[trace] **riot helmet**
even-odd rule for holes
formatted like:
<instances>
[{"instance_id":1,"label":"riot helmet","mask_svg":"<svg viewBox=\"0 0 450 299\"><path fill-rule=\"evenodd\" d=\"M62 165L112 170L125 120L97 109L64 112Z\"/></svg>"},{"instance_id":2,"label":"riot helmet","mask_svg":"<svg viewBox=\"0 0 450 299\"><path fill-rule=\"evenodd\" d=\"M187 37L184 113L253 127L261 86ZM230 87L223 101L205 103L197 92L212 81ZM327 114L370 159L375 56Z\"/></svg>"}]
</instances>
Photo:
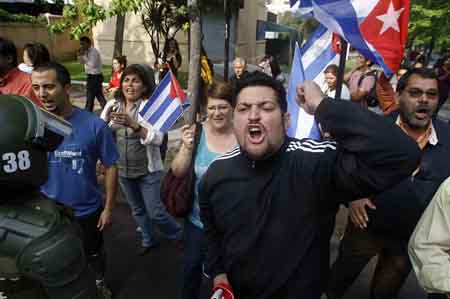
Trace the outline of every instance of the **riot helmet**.
<instances>
[{"instance_id":1,"label":"riot helmet","mask_svg":"<svg viewBox=\"0 0 450 299\"><path fill-rule=\"evenodd\" d=\"M2 190L23 190L36 189L41 185L46 182L48 174L47 157L47 152L55 150L62 141L64 137L70 135L72 131L71 125L66 121L38 107L28 99L20 96L6 95L0 95L0 186Z\"/></svg>"}]
</instances>

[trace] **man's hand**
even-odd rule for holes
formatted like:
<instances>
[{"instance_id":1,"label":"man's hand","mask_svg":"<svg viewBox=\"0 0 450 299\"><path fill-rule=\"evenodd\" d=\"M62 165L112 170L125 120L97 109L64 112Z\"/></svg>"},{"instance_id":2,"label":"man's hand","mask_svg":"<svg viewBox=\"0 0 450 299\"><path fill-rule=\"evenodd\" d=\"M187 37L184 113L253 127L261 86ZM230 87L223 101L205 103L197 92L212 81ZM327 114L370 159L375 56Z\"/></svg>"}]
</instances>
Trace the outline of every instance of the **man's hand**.
<instances>
[{"instance_id":1,"label":"man's hand","mask_svg":"<svg viewBox=\"0 0 450 299\"><path fill-rule=\"evenodd\" d=\"M318 85L312 81L305 81L305 82L297 86L297 95L296 100L299 105L309 114L314 115L317 108L322 101L325 96Z\"/></svg>"},{"instance_id":2,"label":"man's hand","mask_svg":"<svg viewBox=\"0 0 450 299\"><path fill-rule=\"evenodd\" d=\"M360 228L363 229L367 228L367 223L369 222L369 218L366 211L366 206L375 211L376 207L371 201L369 198L363 198L361 199L350 202L349 211L350 217L353 223Z\"/></svg>"},{"instance_id":3,"label":"man's hand","mask_svg":"<svg viewBox=\"0 0 450 299\"><path fill-rule=\"evenodd\" d=\"M217 275L214 279L213 286L213 294L211 298L212 299L235 299L232 288L225 273Z\"/></svg>"},{"instance_id":4,"label":"man's hand","mask_svg":"<svg viewBox=\"0 0 450 299\"><path fill-rule=\"evenodd\" d=\"M105 208L102 212L100 216L99 220L97 224L97 228L101 231L107 226L109 226L111 223L111 211L109 208Z\"/></svg>"}]
</instances>

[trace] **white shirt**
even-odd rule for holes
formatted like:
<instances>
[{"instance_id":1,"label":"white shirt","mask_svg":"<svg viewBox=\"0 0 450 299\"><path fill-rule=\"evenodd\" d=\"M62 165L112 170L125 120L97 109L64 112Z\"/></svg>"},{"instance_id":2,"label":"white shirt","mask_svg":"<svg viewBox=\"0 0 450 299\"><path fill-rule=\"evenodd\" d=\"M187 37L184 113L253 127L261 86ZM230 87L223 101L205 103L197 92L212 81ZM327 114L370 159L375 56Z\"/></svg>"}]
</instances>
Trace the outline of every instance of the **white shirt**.
<instances>
[{"instance_id":1,"label":"white shirt","mask_svg":"<svg viewBox=\"0 0 450 299\"><path fill-rule=\"evenodd\" d=\"M413 267L419 282L424 289L430 293L441 293L450 294L450 178L447 178L438 190L419 221L409 242L409 254Z\"/></svg>"},{"instance_id":2,"label":"white shirt","mask_svg":"<svg viewBox=\"0 0 450 299\"><path fill-rule=\"evenodd\" d=\"M327 95L329 97L335 99L336 89L332 90L329 89L328 84L324 84L323 88L322 89L326 96ZM341 95L341 99L344 100L350 100L350 93L348 88L344 83L342 86Z\"/></svg>"},{"instance_id":3,"label":"white shirt","mask_svg":"<svg viewBox=\"0 0 450 299\"><path fill-rule=\"evenodd\" d=\"M33 70L33 66L30 66L24 63L22 63L18 65L18 68L19 70L28 74L31 74Z\"/></svg>"},{"instance_id":4,"label":"white shirt","mask_svg":"<svg viewBox=\"0 0 450 299\"><path fill-rule=\"evenodd\" d=\"M85 71L86 74L93 75L97 75L102 73L102 63L100 55L96 48L90 47L84 55L82 55L78 56L79 62L84 65Z\"/></svg>"}]
</instances>

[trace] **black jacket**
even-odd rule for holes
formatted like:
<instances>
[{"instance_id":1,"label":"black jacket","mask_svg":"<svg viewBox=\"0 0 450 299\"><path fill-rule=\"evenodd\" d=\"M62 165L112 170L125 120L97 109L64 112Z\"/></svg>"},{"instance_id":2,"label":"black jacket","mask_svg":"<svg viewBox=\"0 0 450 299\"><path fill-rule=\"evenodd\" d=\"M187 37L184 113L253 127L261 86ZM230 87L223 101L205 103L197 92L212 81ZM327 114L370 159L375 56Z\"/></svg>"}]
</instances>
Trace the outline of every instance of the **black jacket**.
<instances>
[{"instance_id":1,"label":"black jacket","mask_svg":"<svg viewBox=\"0 0 450 299\"><path fill-rule=\"evenodd\" d=\"M422 158L420 164L419 172L413 177L404 179L398 184L379 194L372 199L377 208L376 210L368 210L370 220L368 226L370 230L388 233L407 241L411 235L419 219L434 195L440 185L446 178L450 176L450 126L444 122L436 119L432 121L438 138L438 142L435 146L428 143L422 151Z\"/></svg>"},{"instance_id":2,"label":"black jacket","mask_svg":"<svg viewBox=\"0 0 450 299\"><path fill-rule=\"evenodd\" d=\"M325 99L318 108L316 118L325 132L330 132L338 142L316 142L308 139L300 140L287 138L277 153L265 160L253 161L238 149L218 159L211 164L201 183L200 190L200 200L201 214L208 246L206 261L207 270L214 276L220 273L226 273L235 292L236 298L245 299L319 298L323 268L319 264L329 250L324 250L319 231L323 215L333 216L323 212L340 197L351 200L379 192L411 174L418 164L420 152L415 142L404 134L399 128L388 121L347 102Z\"/></svg>"},{"instance_id":3,"label":"black jacket","mask_svg":"<svg viewBox=\"0 0 450 299\"><path fill-rule=\"evenodd\" d=\"M229 84L234 88L236 88L238 82L239 82L245 79L249 76L251 75L251 73L247 71L244 71L244 72L239 79L237 78L236 74L233 74L229 79Z\"/></svg>"}]
</instances>

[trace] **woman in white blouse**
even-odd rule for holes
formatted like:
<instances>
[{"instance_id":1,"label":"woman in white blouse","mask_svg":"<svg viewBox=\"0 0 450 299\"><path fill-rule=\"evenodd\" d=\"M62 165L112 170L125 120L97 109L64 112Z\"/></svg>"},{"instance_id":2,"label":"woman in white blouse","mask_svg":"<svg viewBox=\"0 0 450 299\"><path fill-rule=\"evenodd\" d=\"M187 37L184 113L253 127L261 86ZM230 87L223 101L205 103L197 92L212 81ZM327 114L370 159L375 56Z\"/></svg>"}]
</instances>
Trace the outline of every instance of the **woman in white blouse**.
<instances>
[{"instance_id":1,"label":"woman in white blouse","mask_svg":"<svg viewBox=\"0 0 450 299\"><path fill-rule=\"evenodd\" d=\"M328 97L335 98L337 83L337 76L338 66L334 64L330 64L324 71L325 79L325 83L322 89L323 91ZM348 87L343 82L341 94L341 99L346 100L350 100L350 93Z\"/></svg>"}]
</instances>

